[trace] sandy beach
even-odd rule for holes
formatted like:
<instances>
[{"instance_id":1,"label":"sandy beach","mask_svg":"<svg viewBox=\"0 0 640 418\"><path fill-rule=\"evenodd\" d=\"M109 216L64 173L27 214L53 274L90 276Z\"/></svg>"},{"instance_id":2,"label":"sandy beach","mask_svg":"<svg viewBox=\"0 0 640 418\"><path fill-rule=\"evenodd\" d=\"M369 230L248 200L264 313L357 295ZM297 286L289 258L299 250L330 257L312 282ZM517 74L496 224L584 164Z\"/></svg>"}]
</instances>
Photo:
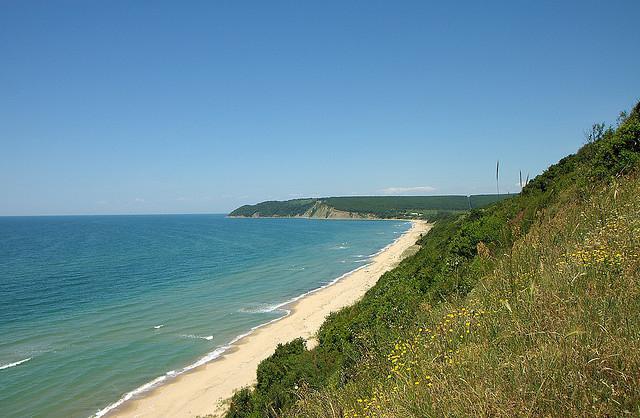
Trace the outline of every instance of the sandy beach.
<instances>
[{"instance_id":1,"label":"sandy beach","mask_svg":"<svg viewBox=\"0 0 640 418\"><path fill-rule=\"evenodd\" d=\"M279 343L284 343L299 337L309 340L308 347L313 346L313 337L327 316L331 313L356 302L374 285L382 274L392 268L411 252L420 235L428 232L431 226L424 221L413 221L411 228L383 251L378 254L364 267L348 274L332 285L311 293L288 306L289 315L258 329L251 334L241 339L221 357L180 376L158 387L139 398L130 400L108 414L109 417L169 417L173 418L203 416L210 414L219 415L225 411L224 401L230 398L238 388L255 383L257 366L264 359L271 355Z\"/></svg>"}]
</instances>

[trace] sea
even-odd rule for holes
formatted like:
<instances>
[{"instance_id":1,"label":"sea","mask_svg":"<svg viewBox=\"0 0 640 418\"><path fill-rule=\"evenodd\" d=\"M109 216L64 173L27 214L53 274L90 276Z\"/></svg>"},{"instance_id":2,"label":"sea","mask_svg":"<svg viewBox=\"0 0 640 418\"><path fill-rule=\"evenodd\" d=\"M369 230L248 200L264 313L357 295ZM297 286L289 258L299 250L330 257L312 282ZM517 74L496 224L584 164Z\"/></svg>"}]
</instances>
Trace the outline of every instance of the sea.
<instances>
[{"instance_id":1,"label":"sea","mask_svg":"<svg viewBox=\"0 0 640 418\"><path fill-rule=\"evenodd\" d=\"M366 265L372 256L390 244L411 226L403 221L228 218L223 215L134 215L110 216L0 217L0 417L100 417L127 400L219 356L235 341L263 325L287 315L286 304L310 292L335 282L348 272Z\"/></svg>"}]
</instances>

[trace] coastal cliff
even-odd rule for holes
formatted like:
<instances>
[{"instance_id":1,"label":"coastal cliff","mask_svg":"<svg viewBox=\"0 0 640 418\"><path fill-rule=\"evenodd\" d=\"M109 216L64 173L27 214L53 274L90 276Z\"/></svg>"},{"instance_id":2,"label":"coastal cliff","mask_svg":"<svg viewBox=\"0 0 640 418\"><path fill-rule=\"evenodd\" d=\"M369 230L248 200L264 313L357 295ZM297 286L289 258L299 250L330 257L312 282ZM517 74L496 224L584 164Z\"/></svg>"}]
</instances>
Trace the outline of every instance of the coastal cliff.
<instances>
[{"instance_id":1,"label":"coastal cliff","mask_svg":"<svg viewBox=\"0 0 640 418\"><path fill-rule=\"evenodd\" d=\"M252 205L241 206L230 213L228 217L238 217L259 218L263 217L280 218L349 219L388 219L392 218L411 219L424 219L433 220L449 214L460 213L484 207L492 203L514 196L513 194L465 195L426 196L366 196L315 198L297 199L282 201L267 201Z\"/></svg>"},{"instance_id":2,"label":"coastal cliff","mask_svg":"<svg viewBox=\"0 0 640 418\"><path fill-rule=\"evenodd\" d=\"M306 218L327 219L376 219L375 215L367 213L351 212L337 209L332 207L320 200L319 200L300 217Z\"/></svg>"},{"instance_id":3,"label":"coastal cliff","mask_svg":"<svg viewBox=\"0 0 640 418\"><path fill-rule=\"evenodd\" d=\"M261 211L261 204L255 205L246 205L237 209L228 215L232 218L298 218L321 219L378 219L375 215L367 213L351 212L337 209L320 200L313 199L314 203L308 208L306 206L296 207L295 210L284 213L274 212L269 210L265 211ZM276 202L284 206L291 201ZM306 209L302 213L301 209Z\"/></svg>"}]
</instances>

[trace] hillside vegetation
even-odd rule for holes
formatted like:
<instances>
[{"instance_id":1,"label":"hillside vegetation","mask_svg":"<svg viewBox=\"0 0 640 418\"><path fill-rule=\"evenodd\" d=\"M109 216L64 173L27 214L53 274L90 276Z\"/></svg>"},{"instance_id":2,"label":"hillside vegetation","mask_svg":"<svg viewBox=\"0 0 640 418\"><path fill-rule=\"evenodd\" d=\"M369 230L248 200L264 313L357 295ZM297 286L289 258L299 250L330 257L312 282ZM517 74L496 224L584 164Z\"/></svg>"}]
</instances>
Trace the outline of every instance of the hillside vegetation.
<instances>
[{"instance_id":1,"label":"hillside vegetation","mask_svg":"<svg viewBox=\"0 0 640 418\"><path fill-rule=\"evenodd\" d=\"M471 212L442 218L420 242L420 251L383 276L359 303L331 315L318 332L318 346L308 351L302 338L279 346L274 354L259 365L256 388L244 388L233 397L226 417L294 417L585 416L640 416L640 103L614 127L600 132L574 155L567 156L528 184L520 195Z\"/></svg>"},{"instance_id":2,"label":"hillside vegetation","mask_svg":"<svg viewBox=\"0 0 640 418\"><path fill-rule=\"evenodd\" d=\"M280 217L301 216L317 202L317 199L311 198L306 199L296 199L285 201L267 201L259 203L255 205L245 205L238 208L231 212L228 216L250 217L256 215L265 216Z\"/></svg>"},{"instance_id":3,"label":"hillside vegetation","mask_svg":"<svg viewBox=\"0 0 640 418\"><path fill-rule=\"evenodd\" d=\"M466 211L483 207L500 200L513 196L508 194L490 194L466 196L456 195L434 196L366 196L296 199L284 201L268 201L252 205L245 205L231 212L228 216L247 217L327 217L328 213L338 214L335 217L396 218L434 219L448 214ZM333 211L322 210L318 211L314 210L319 206L323 206Z\"/></svg>"}]
</instances>

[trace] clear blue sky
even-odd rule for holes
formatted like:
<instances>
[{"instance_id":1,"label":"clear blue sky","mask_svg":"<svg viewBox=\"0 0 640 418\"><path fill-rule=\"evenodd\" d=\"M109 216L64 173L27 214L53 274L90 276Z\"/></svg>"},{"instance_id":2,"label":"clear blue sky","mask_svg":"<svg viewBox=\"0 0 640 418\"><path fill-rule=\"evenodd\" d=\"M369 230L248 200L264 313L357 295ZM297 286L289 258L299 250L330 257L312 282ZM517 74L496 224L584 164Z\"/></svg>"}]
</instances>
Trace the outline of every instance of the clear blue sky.
<instances>
[{"instance_id":1,"label":"clear blue sky","mask_svg":"<svg viewBox=\"0 0 640 418\"><path fill-rule=\"evenodd\" d=\"M42 214L226 212L243 203L296 197L396 193L438 194L494 192L495 161L501 160L502 190L517 191L518 169L535 175L582 144L584 130L597 121L614 122L619 110L628 109L640 98L640 1L506 1L502 2L348 1L200 1L4 1L0 5L0 215Z\"/></svg>"}]
</instances>

